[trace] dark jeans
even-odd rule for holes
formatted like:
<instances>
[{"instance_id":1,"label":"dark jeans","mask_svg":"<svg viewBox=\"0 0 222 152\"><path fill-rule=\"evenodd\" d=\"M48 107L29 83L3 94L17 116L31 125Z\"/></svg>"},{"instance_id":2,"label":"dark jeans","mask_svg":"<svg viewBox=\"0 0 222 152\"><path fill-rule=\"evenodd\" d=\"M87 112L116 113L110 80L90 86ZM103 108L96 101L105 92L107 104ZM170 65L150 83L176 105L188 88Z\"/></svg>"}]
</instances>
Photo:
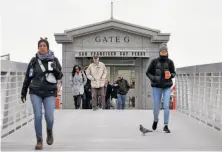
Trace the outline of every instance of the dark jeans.
<instances>
[{"instance_id":1,"label":"dark jeans","mask_svg":"<svg viewBox=\"0 0 222 152\"><path fill-rule=\"evenodd\" d=\"M110 109L111 105L110 101L111 103L111 99L109 98L107 99L106 100L106 109Z\"/></svg>"},{"instance_id":2,"label":"dark jeans","mask_svg":"<svg viewBox=\"0 0 222 152\"><path fill-rule=\"evenodd\" d=\"M105 96L104 87L100 87L102 88L93 88L91 89L92 95L92 107L97 107L97 101L99 96L100 96L102 108L106 109L105 108Z\"/></svg>"},{"instance_id":3,"label":"dark jeans","mask_svg":"<svg viewBox=\"0 0 222 152\"><path fill-rule=\"evenodd\" d=\"M74 97L74 101L75 109L79 109L80 108L82 99L83 99L83 95L79 95L75 96L72 97Z\"/></svg>"},{"instance_id":4,"label":"dark jeans","mask_svg":"<svg viewBox=\"0 0 222 152\"><path fill-rule=\"evenodd\" d=\"M91 95L91 91L85 91L83 97L83 104L82 102L83 109L91 109L90 103L91 97L92 99Z\"/></svg>"}]
</instances>

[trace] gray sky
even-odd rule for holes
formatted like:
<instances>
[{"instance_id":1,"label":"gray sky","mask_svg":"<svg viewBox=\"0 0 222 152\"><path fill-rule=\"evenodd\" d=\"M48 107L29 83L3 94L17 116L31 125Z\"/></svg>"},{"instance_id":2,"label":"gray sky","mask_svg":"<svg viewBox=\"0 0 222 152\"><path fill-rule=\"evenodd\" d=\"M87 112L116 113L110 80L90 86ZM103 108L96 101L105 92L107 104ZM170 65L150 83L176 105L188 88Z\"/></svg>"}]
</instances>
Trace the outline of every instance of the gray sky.
<instances>
[{"instance_id":1,"label":"gray sky","mask_svg":"<svg viewBox=\"0 0 222 152\"><path fill-rule=\"evenodd\" d=\"M176 67L210 63L221 62L222 60L221 54L222 50L220 44L222 41L221 37L222 33L222 0L114 0L114 18L120 20L147 27L160 30L165 33L171 33L169 44L168 42L170 58L174 60ZM2 17L0 25L1 28L0 35L2 50L1 54L10 53L11 55L11 59L15 61L28 62L33 57L37 50L37 42L41 36L45 36L49 38L51 48L61 61L62 55L61 45L55 42L54 33L61 33L65 30L105 20L110 19L110 0L2 0L0 6Z\"/></svg>"}]
</instances>

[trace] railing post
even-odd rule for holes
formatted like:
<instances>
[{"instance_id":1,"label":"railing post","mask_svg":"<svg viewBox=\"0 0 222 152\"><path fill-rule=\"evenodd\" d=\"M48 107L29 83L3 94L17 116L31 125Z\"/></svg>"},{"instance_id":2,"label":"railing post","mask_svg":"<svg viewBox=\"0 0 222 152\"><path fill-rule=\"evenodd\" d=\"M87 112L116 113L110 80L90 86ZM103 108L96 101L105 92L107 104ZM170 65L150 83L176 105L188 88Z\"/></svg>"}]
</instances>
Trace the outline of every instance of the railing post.
<instances>
[{"instance_id":1,"label":"railing post","mask_svg":"<svg viewBox=\"0 0 222 152\"><path fill-rule=\"evenodd\" d=\"M195 97L196 83L196 73L193 73L193 85L192 98L191 107L190 114L192 114L194 107Z\"/></svg>"},{"instance_id":2,"label":"railing post","mask_svg":"<svg viewBox=\"0 0 222 152\"><path fill-rule=\"evenodd\" d=\"M181 75L181 110L183 114L184 108L184 85L183 81L184 83L183 72Z\"/></svg>"},{"instance_id":3,"label":"railing post","mask_svg":"<svg viewBox=\"0 0 222 152\"><path fill-rule=\"evenodd\" d=\"M208 113L207 122L208 122L212 121L210 119L211 115L210 117L211 113L212 110L211 107L212 102L211 104L212 100L211 102L212 96L212 74L211 72L209 77L210 81L210 91L208 105Z\"/></svg>"},{"instance_id":4,"label":"railing post","mask_svg":"<svg viewBox=\"0 0 222 152\"><path fill-rule=\"evenodd\" d=\"M215 106L215 117L216 127L218 125L219 128L219 125L218 124L220 124L220 119L221 121L220 114L220 93L221 85L220 87L221 83L221 78L220 77L221 73L219 71L218 74L217 78L218 82L218 87L216 93L216 98L215 103L216 101Z\"/></svg>"},{"instance_id":5,"label":"railing post","mask_svg":"<svg viewBox=\"0 0 222 152\"><path fill-rule=\"evenodd\" d=\"M184 82L183 80L184 86L184 111L186 114L187 106L187 74L184 74Z\"/></svg>"},{"instance_id":6,"label":"railing post","mask_svg":"<svg viewBox=\"0 0 222 152\"><path fill-rule=\"evenodd\" d=\"M182 83L183 80L182 73L180 73L179 87L179 92L180 106L180 110L182 113L183 107L183 81Z\"/></svg>"},{"instance_id":7,"label":"railing post","mask_svg":"<svg viewBox=\"0 0 222 152\"><path fill-rule=\"evenodd\" d=\"M201 93L200 95L200 93L201 79L201 75L202 74L198 73L198 94L195 107L195 114L198 115L199 113L199 106L198 108L199 104L198 105L199 102Z\"/></svg>"},{"instance_id":8,"label":"railing post","mask_svg":"<svg viewBox=\"0 0 222 152\"><path fill-rule=\"evenodd\" d=\"M216 94L213 93L214 81L214 73L212 73L211 76L211 97L212 105L211 103L212 110L211 108L212 112L212 120L210 121L215 121L215 109L216 111L215 105L216 101L214 95Z\"/></svg>"},{"instance_id":9,"label":"railing post","mask_svg":"<svg viewBox=\"0 0 222 152\"><path fill-rule=\"evenodd\" d=\"M221 124L222 126L222 113L221 115L222 111L221 113L222 105L222 100L221 102L222 99L220 98L222 93L221 88L222 90L221 86L222 80L221 81L222 77L222 72L219 72L219 86L218 99L218 108L219 120L220 118L219 124Z\"/></svg>"},{"instance_id":10,"label":"railing post","mask_svg":"<svg viewBox=\"0 0 222 152\"><path fill-rule=\"evenodd\" d=\"M10 93L11 91L10 96L11 96L10 100L14 99L12 97L13 92L12 94L13 86L16 87L17 87L16 80L16 75L17 75L16 71L14 76L13 73L10 72L10 78L11 76L10 81L11 85L10 86ZM12 111L13 115L13 130L16 130L16 113L17 107L16 109L17 104L16 100L14 104L16 106L13 106L13 113ZM17 91L14 92L17 93ZM14 78L15 76L15 80ZM14 84L16 85L13 85Z\"/></svg>"},{"instance_id":11,"label":"railing post","mask_svg":"<svg viewBox=\"0 0 222 152\"><path fill-rule=\"evenodd\" d=\"M207 75L205 71L204 76L204 88L203 101L203 108L202 112L203 110L202 116L206 117L207 113L206 100L206 95L207 81ZM203 113L204 113L204 114L203 115Z\"/></svg>"}]
</instances>

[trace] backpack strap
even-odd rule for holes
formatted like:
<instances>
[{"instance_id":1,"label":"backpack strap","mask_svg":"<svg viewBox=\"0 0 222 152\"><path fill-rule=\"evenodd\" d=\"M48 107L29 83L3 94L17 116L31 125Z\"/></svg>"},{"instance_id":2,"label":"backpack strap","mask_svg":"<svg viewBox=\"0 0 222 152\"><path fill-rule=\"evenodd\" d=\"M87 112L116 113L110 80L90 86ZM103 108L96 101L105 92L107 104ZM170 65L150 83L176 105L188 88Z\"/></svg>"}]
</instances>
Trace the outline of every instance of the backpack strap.
<instances>
[{"instance_id":1,"label":"backpack strap","mask_svg":"<svg viewBox=\"0 0 222 152\"><path fill-rule=\"evenodd\" d=\"M36 63L36 57L34 57L32 58L30 63L31 67L34 67Z\"/></svg>"}]
</instances>

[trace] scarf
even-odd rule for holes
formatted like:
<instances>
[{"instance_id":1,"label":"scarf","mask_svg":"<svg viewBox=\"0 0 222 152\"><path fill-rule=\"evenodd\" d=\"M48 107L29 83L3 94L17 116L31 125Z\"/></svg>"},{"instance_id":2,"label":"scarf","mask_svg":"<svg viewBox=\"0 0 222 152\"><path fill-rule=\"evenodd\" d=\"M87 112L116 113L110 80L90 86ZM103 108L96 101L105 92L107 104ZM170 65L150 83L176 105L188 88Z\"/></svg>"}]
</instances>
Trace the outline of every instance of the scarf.
<instances>
[{"instance_id":1,"label":"scarf","mask_svg":"<svg viewBox=\"0 0 222 152\"><path fill-rule=\"evenodd\" d=\"M54 58L54 52L50 50L47 51L49 52L45 54L41 54L38 52L36 53L37 57L41 60L48 60L46 61L51 60L55 59Z\"/></svg>"}]
</instances>

